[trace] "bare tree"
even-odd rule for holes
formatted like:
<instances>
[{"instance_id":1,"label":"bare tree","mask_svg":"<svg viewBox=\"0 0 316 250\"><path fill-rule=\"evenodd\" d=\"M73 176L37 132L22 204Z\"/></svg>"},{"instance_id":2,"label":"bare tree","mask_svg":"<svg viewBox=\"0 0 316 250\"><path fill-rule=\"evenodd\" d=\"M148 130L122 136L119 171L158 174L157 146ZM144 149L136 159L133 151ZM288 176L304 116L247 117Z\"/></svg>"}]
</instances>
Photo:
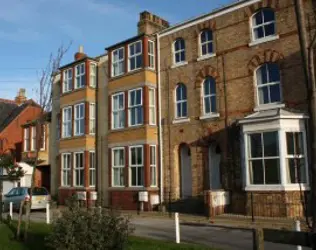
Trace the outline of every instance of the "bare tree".
<instances>
[{"instance_id":1,"label":"bare tree","mask_svg":"<svg viewBox=\"0 0 316 250\"><path fill-rule=\"evenodd\" d=\"M27 240L29 226L30 220L30 212L32 204L32 196L33 190L35 186L35 173L36 167L39 163L39 154L41 142L45 139L43 135L48 136L44 132L45 127L44 127L47 121L47 114L51 111L52 103L52 86L56 80L61 61L66 53L70 47L71 43L67 46L61 45L57 50L56 54L51 53L46 67L39 72L39 83L38 87L36 91L37 101L41 108L41 112L38 118L34 122L36 133L36 145L35 156L33 160L33 170L31 182L30 194L30 201L26 205L26 219L24 235L24 240Z\"/></svg>"}]
</instances>

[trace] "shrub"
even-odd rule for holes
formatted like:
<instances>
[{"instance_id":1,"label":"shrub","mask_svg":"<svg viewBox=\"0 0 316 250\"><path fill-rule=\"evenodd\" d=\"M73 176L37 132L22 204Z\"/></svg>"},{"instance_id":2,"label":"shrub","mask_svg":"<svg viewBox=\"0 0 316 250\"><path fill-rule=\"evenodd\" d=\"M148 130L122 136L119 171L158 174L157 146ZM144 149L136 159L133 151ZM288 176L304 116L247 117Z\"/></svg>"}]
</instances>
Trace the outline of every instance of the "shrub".
<instances>
[{"instance_id":1,"label":"shrub","mask_svg":"<svg viewBox=\"0 0 316 250\"><path fill-rule=\"evenodd\" d=\"M78 203L73 200L68 205L68 209L61 212L61 216L52 223L52 231L46 239L48 246L58 250L96 250L119 250L126 249L128 241L128 237L133 231L129 224L129 220L119 215L119 213L96 208L88 211L79 207Z\"/></svg>"}]
</instances>

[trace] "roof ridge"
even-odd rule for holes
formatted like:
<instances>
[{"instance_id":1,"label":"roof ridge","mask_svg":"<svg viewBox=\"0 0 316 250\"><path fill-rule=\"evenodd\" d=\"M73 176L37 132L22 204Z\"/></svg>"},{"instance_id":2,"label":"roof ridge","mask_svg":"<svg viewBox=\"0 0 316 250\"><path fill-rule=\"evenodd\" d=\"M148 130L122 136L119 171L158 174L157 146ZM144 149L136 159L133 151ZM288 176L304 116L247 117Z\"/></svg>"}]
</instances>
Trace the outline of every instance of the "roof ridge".
<instances>
[{"instance_id":1,"label":"roof ridge","mask_svg":"<svg viewBox=\"0 0 316 250\"><path fill-rule=\"evenodd\" d=\"M16 104L17 103L13 100L8 99L0 98L0 102L3 102L12 104Z\"/></svg>"}]
</instances>

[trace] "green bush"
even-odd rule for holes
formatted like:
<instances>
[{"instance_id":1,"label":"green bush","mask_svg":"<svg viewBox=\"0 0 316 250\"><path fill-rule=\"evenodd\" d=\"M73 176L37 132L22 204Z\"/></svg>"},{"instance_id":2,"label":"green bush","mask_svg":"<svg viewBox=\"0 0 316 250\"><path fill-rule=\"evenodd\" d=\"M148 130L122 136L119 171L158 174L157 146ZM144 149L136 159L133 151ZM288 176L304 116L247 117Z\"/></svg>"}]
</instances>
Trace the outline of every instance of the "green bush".
<instances>
[{"instance_id":1,"label":"green bush","mask_svg":"<svg viewBox=\"0 0 316 250\"><path fill-rule=\"evenodd\" d=\"M48 245L54 249L59 250L114 250L119 250L126 249L128 242L128 238L133 230L130 225L128 219L121 216L115 212L97 208L88 211L79 207L76 201L72 201L68 206L68 208L61 213L61 216L52 223L52 231L46 239Z\"/></svg>"}]
</instances>

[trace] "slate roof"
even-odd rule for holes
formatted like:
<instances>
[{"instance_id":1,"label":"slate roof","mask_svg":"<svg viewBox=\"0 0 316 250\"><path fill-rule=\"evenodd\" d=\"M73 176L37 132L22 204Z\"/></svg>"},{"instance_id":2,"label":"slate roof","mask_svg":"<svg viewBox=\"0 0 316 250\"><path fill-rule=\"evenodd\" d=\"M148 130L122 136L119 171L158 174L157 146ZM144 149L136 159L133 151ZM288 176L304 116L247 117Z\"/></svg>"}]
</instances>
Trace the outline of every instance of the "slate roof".
<instances>
[{"instance_id":1,"label":"slate roof","mask_svg":"<svg viewBox=\"0 0 316 250\"><path fill-rule=\"evenodd\" d=\"M0 99L0 132L6 128L22 111L31 103L27 102L21 105L18 105L12 101L3 99Z\"/></svg>"}]
</instances>

